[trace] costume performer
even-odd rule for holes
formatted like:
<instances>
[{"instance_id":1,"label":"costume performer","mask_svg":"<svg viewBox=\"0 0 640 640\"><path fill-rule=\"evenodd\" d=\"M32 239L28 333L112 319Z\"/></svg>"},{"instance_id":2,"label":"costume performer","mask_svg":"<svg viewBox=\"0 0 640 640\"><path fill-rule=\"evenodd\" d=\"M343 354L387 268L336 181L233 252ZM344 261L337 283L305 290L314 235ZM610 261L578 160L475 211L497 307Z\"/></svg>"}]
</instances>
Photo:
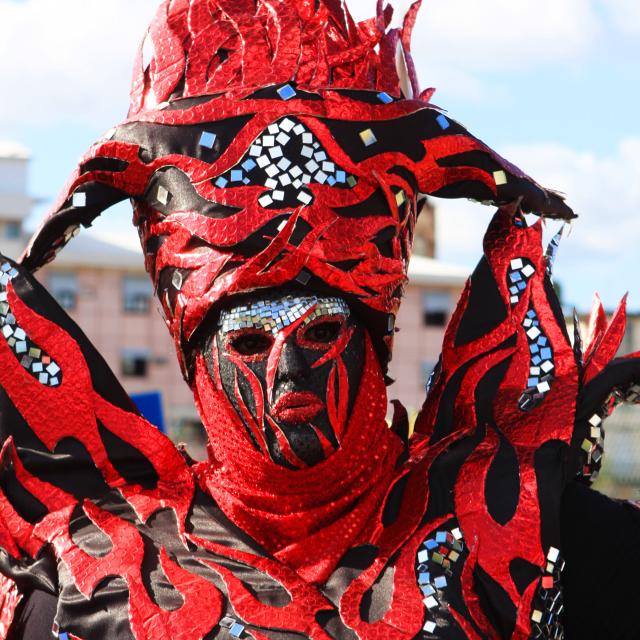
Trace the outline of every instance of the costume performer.
<instances>
[{"instance_id":1,"label":"costume performer","mask_svg":"<svg viewBox=\"0 0 640 640\"><path fill-rule=\"evenodd\" d=\"M0 278L2 437L0 556L3 638L59 638L127 640L226 638L281 639L554 638L571 637L637 637L637 607L622 577L638 570L638 516L632 506L611 502L586 488L603 457L603 421L618 402L638 399L639 358L613 359L625 329L623 307L608 325L601 307L596 307L586 343L570 341L550 277L558 239L544 252L539 221L529 227L523 212L564 219L574 217L559 195L542 188L429 102L433 91L419 92L408 45L420 2L411 7L402 29L390 28L392 9L378 1L377 17L357 25L338 0L166 0L148 32L153 58L136 62L130 117L90 149L18 265L5 260ZM208 436L209 459L197 465L143 419L85 336L31 275L108 206L131 197L147 266ZM444 339L443 353L411 438L406 412L397 404L392 428L387 427L386 369L422 194L485 201L499 206L485 239L485 255L467 285ZM397 59L405 61L409 86L402 92Z\"/></svg>"}]
</instances>

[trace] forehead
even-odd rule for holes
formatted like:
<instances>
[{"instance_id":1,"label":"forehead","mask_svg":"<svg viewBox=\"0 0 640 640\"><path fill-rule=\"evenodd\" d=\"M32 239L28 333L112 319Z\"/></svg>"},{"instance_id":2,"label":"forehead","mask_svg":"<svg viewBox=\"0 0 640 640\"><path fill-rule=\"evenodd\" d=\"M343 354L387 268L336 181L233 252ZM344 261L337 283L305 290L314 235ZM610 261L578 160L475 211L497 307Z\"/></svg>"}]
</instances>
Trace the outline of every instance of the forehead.
<instances>
[{"instance_id":1,"label":"forehead","mask_svg":"<svg viewBox=\"0 0 640 640\"><path fill-rule=\"evenodd\" d=\"M269 298L239 305L221 312L218 328L223 334L243 329L258 329L275 334L294 323L307 314L303 327L319 317L336 316L349 317L350 313L349 307L343 299L335 297L299 296L288 295L277 298Z\"/></svg>"}]
</instances>

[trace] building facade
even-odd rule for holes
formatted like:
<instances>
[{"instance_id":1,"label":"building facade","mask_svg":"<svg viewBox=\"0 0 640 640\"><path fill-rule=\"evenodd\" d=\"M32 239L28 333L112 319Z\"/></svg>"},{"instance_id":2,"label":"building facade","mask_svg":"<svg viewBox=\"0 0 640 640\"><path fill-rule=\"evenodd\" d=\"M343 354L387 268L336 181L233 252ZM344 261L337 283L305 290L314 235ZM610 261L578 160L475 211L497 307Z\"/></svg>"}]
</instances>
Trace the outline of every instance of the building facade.
<instances>
[{"instance_id":1,"label":"building facade","mask_svg":"<svg viewBox=\"0 0 640 640\"><path fill-rule=\"evenodd\" d=\"M174 356L173 343L157 309L151 282L144 269L142 253L93 236L85 232L66 247L52 264L41 270L37 276L91 340L130 394L160 391L162 398L165 419L172 437L189 443L193 454L198 457L204 455L202 432L190 390L183 380ZM410 282L397 324L398 330L390 374L396 381L388 393L391 399L400 399L413 414L419 409L424 398L426 381L438 359L445 328L468 274L465 269L435 261L434 210L428 203L423 210L417 234L417 247L423 255L415 255L410 265ZM27 195L28 152L16 145L0 147L0 251L15 260L22 252L28 239L22 228L34 202Z\"/></svg>"}]
</instances>

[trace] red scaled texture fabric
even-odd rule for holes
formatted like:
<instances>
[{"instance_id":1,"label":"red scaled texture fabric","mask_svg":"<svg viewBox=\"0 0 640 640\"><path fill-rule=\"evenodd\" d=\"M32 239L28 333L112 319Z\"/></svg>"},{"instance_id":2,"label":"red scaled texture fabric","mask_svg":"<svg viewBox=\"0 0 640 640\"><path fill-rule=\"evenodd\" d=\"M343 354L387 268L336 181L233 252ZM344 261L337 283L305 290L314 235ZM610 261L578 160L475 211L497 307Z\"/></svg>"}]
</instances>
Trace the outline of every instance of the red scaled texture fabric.
<instances>
[{"instance_id":1,"label":"red scaled texture fabric","mask_svg":"<svg viewBox=\"0 0 640 640\"><path fill-rule=\"evenodd\" d=\"M305 89L336 87L386 91L398 96L400 83L396 64L397 46L401 45L406 57L410 62L410 36L420 2L415 3L402 30L389 28L394 9L379 2L377 16L357 24L341 0L257 0L165 0L152 23L135 65L131 101L131 115L153 108L173 97L189 97L226 92L240 87L248 89L293 81ZM419 93L414 69L411 74L415 95Z\"/></svg>"},{"instance_id":2,"label":"red scaled texture fabric","mask_svg":"<svg viewBox=\"0 0 640 640\"><path fill-rule=\"evenodd\" d=\"M326 581L345 552L370 533L390 484L398 476L395 467L403 448L400 438L390 431L386 422L386 393L379 363L368 340L365 366L357 398L340 449L323 462L312 468L292 471L276 464L253 448L244 428L222 390L211 379L202 358L198 361L195 385L196 402L209 436L212 461L200 467L201 482L230 519L259 542L280 561L292 568L308 582L320 584Z\"/></svg>"}]
</instances>

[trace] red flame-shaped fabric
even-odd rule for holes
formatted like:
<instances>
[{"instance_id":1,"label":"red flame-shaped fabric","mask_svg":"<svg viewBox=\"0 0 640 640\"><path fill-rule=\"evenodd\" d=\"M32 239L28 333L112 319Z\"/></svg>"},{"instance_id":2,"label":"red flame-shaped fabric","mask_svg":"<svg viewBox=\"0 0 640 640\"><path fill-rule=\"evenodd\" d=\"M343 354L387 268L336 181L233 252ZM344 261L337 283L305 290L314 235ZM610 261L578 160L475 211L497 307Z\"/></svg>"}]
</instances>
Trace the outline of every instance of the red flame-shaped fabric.
<instances>
[{"instance_id":1,"label":"red flame-shaped fabric","mask_svg":"<svg viewBox=\"0 0 640 640\"><path fill-rule=\"evenodd\" d=\"M211 309L217 309L225 298L262 288L293 284L337 291L368 311L378 354L385 365L407 272L421 194L505 204L520 199L525 210L565 218L574 216L559 195L546 191L429 102L432 91L411 99L401 95L395 55L401 49L416 93L418 88L408 48L419 3L414 4L401 31L389 28L392 10L379 2L377 17L357 25L340 2L174 0L161 6L136 65L130 117L89 150L23 259L32 271L53 258L66 242L111 204L132 197L146 261L187 377L189 344Z\"/></svg>"}]
</instances>

